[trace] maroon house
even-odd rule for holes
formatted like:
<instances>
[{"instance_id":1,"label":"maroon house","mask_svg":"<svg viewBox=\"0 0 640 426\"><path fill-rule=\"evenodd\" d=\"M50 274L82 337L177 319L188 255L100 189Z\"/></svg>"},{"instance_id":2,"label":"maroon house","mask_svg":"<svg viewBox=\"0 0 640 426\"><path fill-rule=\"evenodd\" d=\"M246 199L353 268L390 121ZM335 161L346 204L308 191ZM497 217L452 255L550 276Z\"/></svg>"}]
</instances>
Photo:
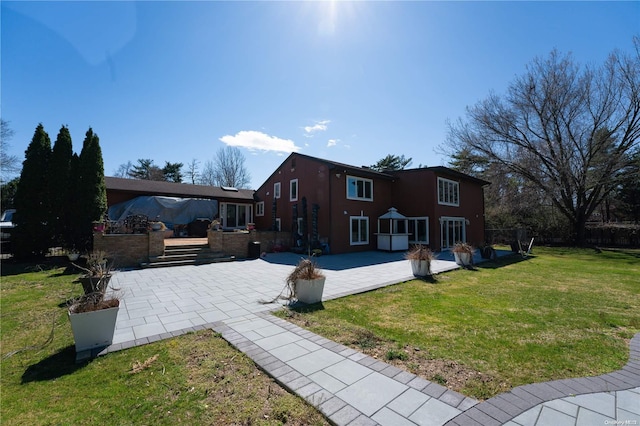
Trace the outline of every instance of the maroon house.
<instances>
[{"instance_id":1,"label":"maroon house","mask_svg":"<svg viewBox=\"0 0 640 426\"><path fill-rule=\"evenodd\" d=\"M387 233L405 234L409 244L422 243L436 250L448 249L461 240L476 245L484 243L484 209L483 186L490 183L444 167L431 167L406 170L379 172L368 168L348 165L296 153L292 153L254 194L255 199L254 220L258 230L276 229L301 235L301 239L319 243L330 248L330 253L342 253L380 249L379 241ZM394 207L400 219L389 221L379 218L389 212ZM292 239L292 245L296 245L297 237Z\"/></svg>"}]
</instances>

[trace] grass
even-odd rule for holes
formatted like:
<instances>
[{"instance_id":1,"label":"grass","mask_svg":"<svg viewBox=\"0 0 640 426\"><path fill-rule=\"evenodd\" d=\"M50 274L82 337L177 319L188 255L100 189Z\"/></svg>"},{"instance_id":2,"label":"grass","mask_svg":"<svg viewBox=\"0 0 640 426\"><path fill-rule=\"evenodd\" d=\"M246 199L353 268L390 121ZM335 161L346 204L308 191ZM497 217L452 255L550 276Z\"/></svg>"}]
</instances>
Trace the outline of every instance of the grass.
<instances>
[{"instance_id":1,"label":"grass","mask_svg":"<svg viewBox=\"0 0 640 426\"><path fill-rule=\"evenodd\" d=\"M283 311L277 314L328 338L352 347L476 398L485 399L520 385L564 378L598 375L620 369L628 360L628 340L640 330L640 250L606 250L598 254L593 250L536 247L534 256L524 260L518 256L478 265L475 270L459 270L437 276L435 284L415 280L367 293L325 302L322 307L296 311Z\"/></svg>"},{"instance_id":2,"label":"grass","mask_svg":"<svg viewBox=\"0 0 640 426\"><path fill-rule=\"evenodd\" d=\"M0 326L2 355L0 384L1 394L0 421L3 425L48 424L115 424L122 425L145 424L162 425L185 424L290 425L328 425L327 421L312 407L299 398L287 392L264 373L247 357L233 348L210 329L106 355L84 364L76 364L72 333L66 313L66 301L82 293L81 285L72 283L78 273L57 265L29 266L3 262L0 305ZM52 324L54 333L52 342L45 346L10 354L28 346L40 346L51 334Z\"/></svg>"}]
</instances>

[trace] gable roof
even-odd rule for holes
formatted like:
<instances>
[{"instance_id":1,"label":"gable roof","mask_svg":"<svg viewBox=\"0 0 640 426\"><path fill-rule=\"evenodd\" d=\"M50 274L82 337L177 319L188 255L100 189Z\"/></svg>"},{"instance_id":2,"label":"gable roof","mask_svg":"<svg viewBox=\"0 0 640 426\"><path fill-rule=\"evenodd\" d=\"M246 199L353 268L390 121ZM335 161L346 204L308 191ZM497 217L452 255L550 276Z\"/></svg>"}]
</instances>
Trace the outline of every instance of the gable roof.
<instances>
[{"instance_id":1,"label":"gable roof","mask_svg":"<svg viewBox=\"0 0 640 426\"><path fill-rule=\"evenodd\" d=\"M254 190L217 187L205 185L196 185L181 183L112 177L105 177L105 182L107 190L119 191L143 195L160 195L185 198L205 198L216 199L220 198L241 200L246 201L253 201Z\"/></svg>"},{"instance_id":2,"label":"gable roof","mask_svg":"<svg viewBox=\"0 0 640 426\"><path fill-rule=\"evenodd\" d=\"M337 162L294 152L289 155L274 171L263 183L258 189L259 191L291 158L295 156L305 158L326 165L331 169L342 169L344 173L351 173L366 177L375 178L381 178L387 180L393 180L400 177L403 174L409 174L426 170L431 171L439 175L448 176L455 179L461 179L476 183L482 186L489 185L489 182L443 166L437 166L381 172L377 171L365 166L360 167Z\"/></svg>"},{"instance_id":3,"label":"gable roof","mask_svg":"<svg viewBox=\"0 0 640 426\"><path fill-rule=\"evenodd\" d=\"M447 167L441 166L431 166L422 168L406 169L398 170L390 172L395 176L402 179L402 175L406 175L414 173L418 173L426 170L430 171L440 176L445 176L454 179L464 180L472 182L477 184L483 186L491 184L491 182L478 178L472 176L455 170Z\"/></svg>"},{"instance_id":4,"label":"gable roof","mask_svg":"<svg viewBox=\"0 0 640 426\"><path fill-rule=\"evenodd\" d=\"M293 152L284 160L262 184L258 189L259 190L264 187L265 184L270 181L273 176L289 161L294 157L300 157L322 164L327 165L330 170L342 169L344 173L350 173L365 177L374 178L380 178L388 180L392 180L396 178L389 173L379 172L366 166L359 167L311 156L294 152Z\"/></svg>"}]
</instances>

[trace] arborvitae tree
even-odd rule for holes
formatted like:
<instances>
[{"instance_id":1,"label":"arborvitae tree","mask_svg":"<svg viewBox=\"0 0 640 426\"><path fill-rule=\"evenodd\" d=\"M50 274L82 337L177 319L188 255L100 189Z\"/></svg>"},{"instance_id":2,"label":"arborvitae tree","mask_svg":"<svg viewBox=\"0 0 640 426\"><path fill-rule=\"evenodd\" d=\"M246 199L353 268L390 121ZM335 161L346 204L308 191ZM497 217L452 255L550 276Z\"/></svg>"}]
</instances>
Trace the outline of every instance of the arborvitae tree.
<instances>
[{"instance_id":1,"label":"arborvitae tree","mask_svg":"<svg viewBox=\"0 0 640 426\"><path fill-rule=\"evenodd\" d=\"M15 200L16 213L15 218L16 227L13 236L14 255L18 258L26 258L42 256L49 250L51 239L50 212L48 190L48 171L51 152L51 144L50 139L42 124L38 124L33 137L26 151L21 174L16 193Z\"/></svg>"},{"instance_id":2,"label":"arborvitae tree","mask_svg":"<svg viewBox=\"0 0 640 426\"><path fill-rule=\"evenodd\" d=\"M70 132L66 126L62 126L59 132L55 143L53 147L51 158L49 165L49 183L50 187L49 191L51 211L51 227L55 244L69 247L69 226L73 223L69 219L68 215L69 205L74 194L70 191L71 181L71 162L73 155L72 142Z\"/></svg>"},{"instance_id":3,"label":"arborvitae tree","mask_svg":"<svg viewBox=\"0 0 640 426\"><path fill-rule=\"evenodd\" d=\"M66 243L69 249L80 251L83 247L83 234L80 227L76 225L80 223L83 213L83 202L78 195L80 188L80 177L79 164L80 162L78 154L74 153L70 162L70 182L69 189L70 199L68 204L66 213L67 221L65 221L68 225L66 239Z\"/></svg>"},{"instance_id":4,"label":"arborvitae tree","mask_svg":"<svg viewBox=\"0 0 640 426\"><path fill-rule=\"evenodd\" d=\"M107 208L106 191L106 187L104 177L104 165L98 137L90 127L87 132L79 158L78 169L78 184L77 197L80 203L79 209L80 215L75 225L78 229L80 239L77 243L78 247L81 251L87 251L91 250L92 244L92 222L103 218Z\"/></svg>"}]
</instances>

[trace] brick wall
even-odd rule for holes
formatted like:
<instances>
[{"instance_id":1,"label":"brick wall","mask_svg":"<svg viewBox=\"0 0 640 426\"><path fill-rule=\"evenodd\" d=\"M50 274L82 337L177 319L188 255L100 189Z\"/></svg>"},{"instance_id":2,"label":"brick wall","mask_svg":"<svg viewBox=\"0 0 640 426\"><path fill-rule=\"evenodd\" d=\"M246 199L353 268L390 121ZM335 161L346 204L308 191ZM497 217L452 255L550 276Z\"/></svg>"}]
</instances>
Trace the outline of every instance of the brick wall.
<instances>
[{"instance_id":1,"label":"brick wall","mask_svg":"<svg viewBox=\"0 0 640 426\"><path fill-rule=\"evenodd\" d=\"M238 258L247 258L249 254L249 243L254 242L260 242L260 252L272 252L275 245L280 245L289 246L291 239L291 232L259 231L225 232L213 230L209 230L208 235L209 248L213 251L222 252L228 255L236 256Z\"/></svg>"},{"instance_id":2,"label":"brick wall","mask_svg":"<svg viewBox=\"0 0 640 426\"><path fill-rule=\"evenodd\" d=\"M153 257L160 256L164 254L164 245L165 231L153 231L148 233L148 257Z\"/></svg>"},{"instance_id":3,"label":"brick wall","mask_svg":"<svg viewBox=\"0 0 640 426\"><path fill-rule=\"evenodd\" d=\"M104 234L95 232L94 235L93 248L94 252L98 251L102 251L106 253L107 258L113 261L115 268L139 266L143 262L148 262L150 250L157 255L162 254L164 250L164 241L162 232L146 234ZM157 241L154 234L161 234L161 241Z\"/></svg>"}]
</instances>

